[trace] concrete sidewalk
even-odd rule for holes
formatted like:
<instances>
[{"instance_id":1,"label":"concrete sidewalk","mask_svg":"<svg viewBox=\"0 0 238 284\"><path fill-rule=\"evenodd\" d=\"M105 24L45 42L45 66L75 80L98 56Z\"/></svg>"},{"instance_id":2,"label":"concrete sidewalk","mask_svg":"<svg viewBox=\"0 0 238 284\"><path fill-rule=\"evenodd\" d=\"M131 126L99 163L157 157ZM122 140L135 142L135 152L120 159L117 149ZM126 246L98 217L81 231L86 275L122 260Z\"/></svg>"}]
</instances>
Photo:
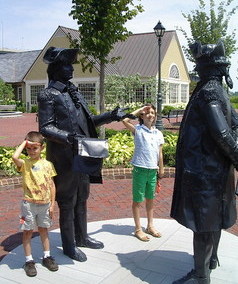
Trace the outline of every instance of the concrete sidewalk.
<instances>
[{"instance_id":1,"label":"concrete sidewalk","mask_svg":"<svg viewBox=\"0 0 238 284\"><path fill-rule=\"evenodd\" d=\"M95 250L82 248L88 258L87 262L79 263L63 255L61 245L60 234L58 229L51 231L50 236L52 248L52 254L56 259L59 265L59 270L56 272L51 272L41 265L42 250L40 240L38 236L32 240L33 250L33 255L35 259L38 275L33 278L27 277L22 267L25 261L22 246L17 247L2 260L0 267L0 284L21 283L60 283L69 284L67 283L118 284L146 283L155 284L171 284L174 280L180 278L193 268L192 245L192 232L179 224L175 220L161 219L155 219L155 224L162 234L162 237L158 239L151 237L150 242L142 242L133 236L134 223L132 218L92 222L88 224L90 236L104 242L105 247L101 250ZM221 266L212 272L211 279L212 284L238 283L238 237L223 231L219 251L219 258ZM142 225L146 227L146 219L142 218Z\"/></svg>"}]
</instances>

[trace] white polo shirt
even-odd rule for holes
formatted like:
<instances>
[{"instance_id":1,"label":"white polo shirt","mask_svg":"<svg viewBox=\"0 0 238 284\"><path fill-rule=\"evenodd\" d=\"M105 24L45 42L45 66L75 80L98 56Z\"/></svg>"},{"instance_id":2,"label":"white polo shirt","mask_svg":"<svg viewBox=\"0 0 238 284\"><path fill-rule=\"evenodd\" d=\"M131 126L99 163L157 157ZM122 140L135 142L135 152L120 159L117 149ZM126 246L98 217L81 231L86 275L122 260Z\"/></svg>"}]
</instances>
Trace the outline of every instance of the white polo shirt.
<instances>
[{"instance_id":1,"label":"white polo shirt","mask_svg":"<svg viewBox=\"0 0 238 284\"><path fill-rule=\"evenodd\" d=\"M132 165L139 167L141 167L151 169L157 169L159 160L159 149L161 144L164 144L164 138L162 132L157 129L153 127L149 130L145 125L141 124L143 125L136 125L135 128L134 142L135 146L134 153L131 161Z\"/></svg>"}]
</instances>

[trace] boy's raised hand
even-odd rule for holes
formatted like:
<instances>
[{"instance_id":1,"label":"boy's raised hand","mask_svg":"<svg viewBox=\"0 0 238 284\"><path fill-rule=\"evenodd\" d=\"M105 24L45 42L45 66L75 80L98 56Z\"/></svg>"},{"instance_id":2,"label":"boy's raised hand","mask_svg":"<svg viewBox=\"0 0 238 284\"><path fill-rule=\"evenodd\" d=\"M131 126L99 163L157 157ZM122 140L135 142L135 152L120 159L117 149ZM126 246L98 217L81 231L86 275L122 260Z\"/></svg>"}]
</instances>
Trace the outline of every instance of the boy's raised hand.
<instances>
[{"instance_id":1,"label":"boy's raised hand","mask_svg":"<svg viewBox=\"0 0 238 284\"><path fill-rule=\"evenodd\" d=\"M33 141L24 140L26 141L25 145L25 149L26 148L30 146L41 146L41 143L37 142L31 142Z\"/></svg>"}]
</instances>

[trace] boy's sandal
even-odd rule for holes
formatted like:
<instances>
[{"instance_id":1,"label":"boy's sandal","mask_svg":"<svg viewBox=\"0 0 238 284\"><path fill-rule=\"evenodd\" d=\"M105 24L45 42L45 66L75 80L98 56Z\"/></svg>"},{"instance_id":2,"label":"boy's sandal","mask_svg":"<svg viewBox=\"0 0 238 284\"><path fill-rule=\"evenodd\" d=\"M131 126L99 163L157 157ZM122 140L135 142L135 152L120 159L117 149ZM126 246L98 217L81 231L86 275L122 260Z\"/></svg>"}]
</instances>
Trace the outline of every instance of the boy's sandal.
<instances>
[{"instance_id":1,"label":"boy's sandal","mask_svg":"<svg viewBox=\"0 0 238 284\"><path fill-rule=\"evenodd\" d=\"M135 237L136 237L140 240L146 242L150 240L150 238L140 229L139 229L135 231Z\"/></svg>"},{"instance_id":2,"label":"boy's sandal","mask_svg":"<svg viewBox=\"0 0 238 284\"><path fill-rule=\"evenodd\" d=\"M156 238L160 238L162 236L160 232L159 232L153 227L148 227L145 231L146 233L151 235Z\"/></svg>"}]
</instances>

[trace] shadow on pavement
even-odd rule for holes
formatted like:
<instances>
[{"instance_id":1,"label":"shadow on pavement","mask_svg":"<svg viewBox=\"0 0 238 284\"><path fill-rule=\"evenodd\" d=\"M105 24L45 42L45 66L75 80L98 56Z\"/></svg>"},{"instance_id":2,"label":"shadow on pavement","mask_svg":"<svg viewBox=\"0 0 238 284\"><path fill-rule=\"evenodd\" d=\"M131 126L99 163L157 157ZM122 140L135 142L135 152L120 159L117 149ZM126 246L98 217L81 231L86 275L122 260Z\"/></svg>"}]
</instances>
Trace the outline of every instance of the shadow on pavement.
<instances>
[{"instance_id":1,"label":"shadow on pavement","mask_svg":"<svg viewBox=\"0 0 238 284\"><path fill-rule=\"evenodd\" d=\"M1 242L0 244L3 248L6 253L5 255L0 256L0 261L2 260L4 256L8 254L8 252L10 252L17 247L22 244L22 237L23 233L22 232L18 232L20 233L13 234L8 237ZM37 232L33 232L33 234L32 238L40 236L39 235L39 233Z\"/></svg>"}]
</instances>

